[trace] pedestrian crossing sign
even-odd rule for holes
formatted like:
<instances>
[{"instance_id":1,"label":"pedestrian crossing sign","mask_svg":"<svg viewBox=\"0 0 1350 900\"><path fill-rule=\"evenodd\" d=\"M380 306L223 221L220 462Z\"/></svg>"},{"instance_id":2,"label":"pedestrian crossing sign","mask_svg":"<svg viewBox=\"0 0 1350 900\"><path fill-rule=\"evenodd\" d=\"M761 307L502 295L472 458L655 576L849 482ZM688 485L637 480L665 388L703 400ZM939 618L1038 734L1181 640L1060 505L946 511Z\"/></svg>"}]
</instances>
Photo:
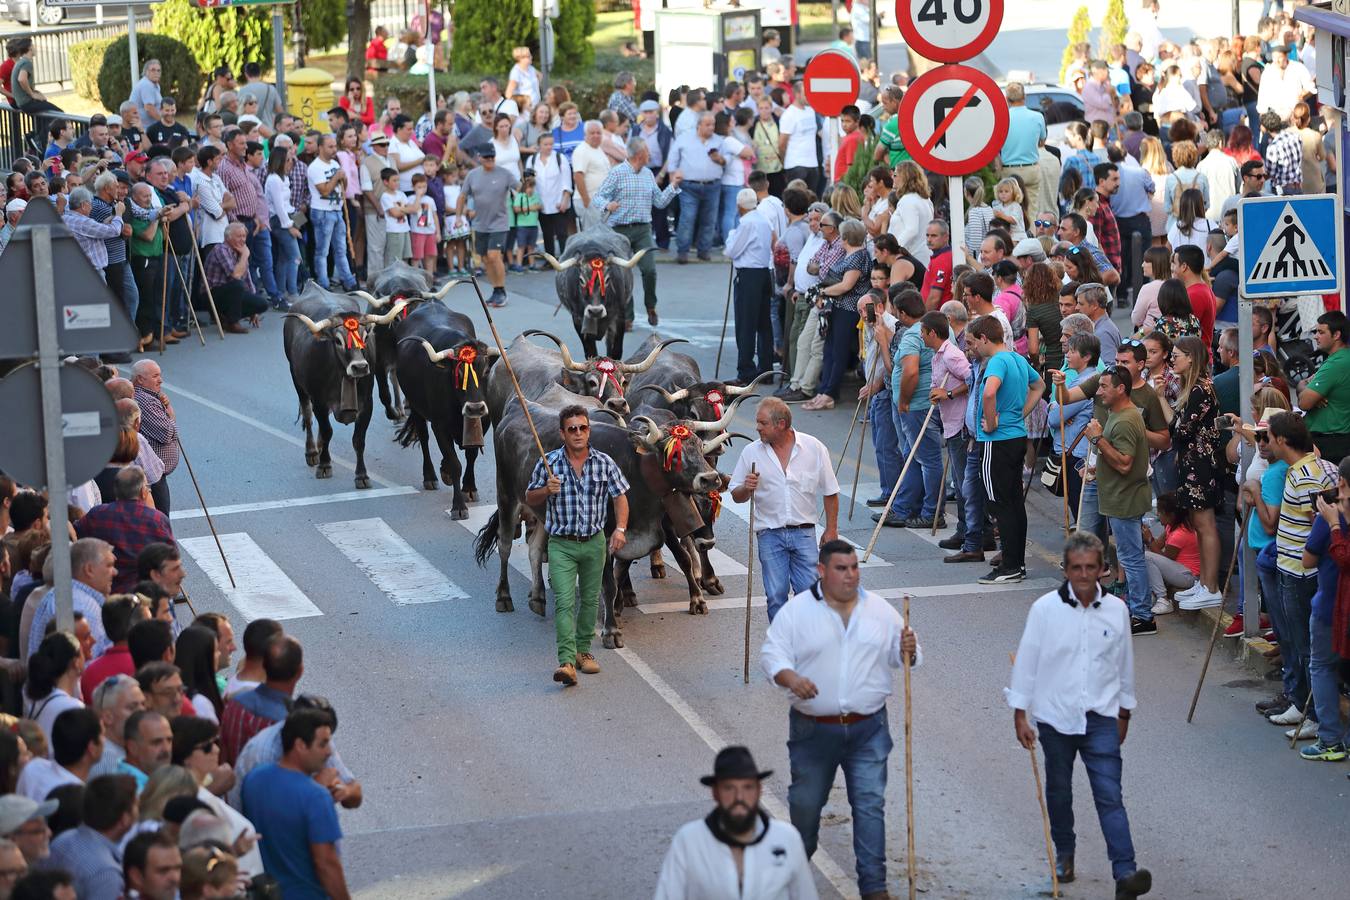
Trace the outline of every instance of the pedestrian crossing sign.
<instances>
[{"instance_id":1,"label":"pedestrian crossing sign","mask_svg":"<svg viewBox=\"0 0 1350 900\"><path fill-rule=\"evenodd\" d=\"M1265 196L1242 199L1238 205L1240 295L1249 298L1285 297L1293 295L1338 293L1341 287L1343 220L1334 194Z\"/></svg>"}]
</instances>

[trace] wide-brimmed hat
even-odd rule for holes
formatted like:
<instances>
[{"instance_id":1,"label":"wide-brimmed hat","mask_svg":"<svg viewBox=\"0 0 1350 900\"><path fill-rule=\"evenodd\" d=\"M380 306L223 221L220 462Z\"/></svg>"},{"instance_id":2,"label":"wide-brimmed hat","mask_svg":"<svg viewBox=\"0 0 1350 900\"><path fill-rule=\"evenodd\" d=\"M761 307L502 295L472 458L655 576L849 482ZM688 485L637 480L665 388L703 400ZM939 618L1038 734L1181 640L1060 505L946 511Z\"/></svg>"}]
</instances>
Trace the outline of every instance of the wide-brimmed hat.
<instances>
[{"instance_id":1,"label":"wide-brimmed hat","mask_svg":"<svg viewBox=\"0 0 1350 900\"><path fill-rule=\"evenodd\" d=\"M389 137L386 134L378 133L371 137L370 142L373 145L387 145L390 141Z\"/></svg>"},{"instance_id":2,"label":"wide-brimmed hat","mask_svg":"<svg viewBox=\"0 0 1350 900\"><path fill-rule=\"evenodd\" d=\"M38 817L44 818L54 813L59 805L57 800L49 800L39 803L24 795L10 794L0 797L0 835L8 835L16 831L26 823Z\"/></svg>"},{"instance_id":3,"label":"wide-brimmed hat","mask_svg":"<svg viewBox=\"0 0 1350 900\"><path fill-rule=\"evenodd\" d=\"M772 776L772 770L759 771L749 750L743 746L729 746L719 752L715 760L713 774L701 777L700 782L704 785L711 786L721 780L751 778L761 780Z\"/></svg>"},{"instance_id":4,"label":"wide-brimmed hat","mask_svg":"<svg viewBox=\"0 0 1350 900\"><path fill-rule=\"evenodd\" d=\"M1259 419L1255 424L1247 423L1238 423L1234 429L1253 441L1256 433L1267 431L1269 426L1269 420L1276 414L1288 412L1290 411L1279 407L1268 407L1263 410Z\"/></svg>"}]
</instances>

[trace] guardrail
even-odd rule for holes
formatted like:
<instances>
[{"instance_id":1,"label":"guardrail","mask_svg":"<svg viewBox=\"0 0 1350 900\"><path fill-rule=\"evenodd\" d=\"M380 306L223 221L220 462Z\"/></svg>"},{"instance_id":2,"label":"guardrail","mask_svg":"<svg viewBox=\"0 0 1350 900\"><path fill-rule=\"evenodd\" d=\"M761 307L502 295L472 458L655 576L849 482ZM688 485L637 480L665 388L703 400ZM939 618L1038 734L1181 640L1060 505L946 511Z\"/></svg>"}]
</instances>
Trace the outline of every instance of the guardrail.
<instances>
[{"instance_id":1,"label":"guardrail","mask_svg":"<svg viewBox=\"0 0 1350 900\"><path fill-rule=\"evenodd\" d=\"M59 84L64 88L72 81L69 56L70 46L98 38L115 38L127 33L126 20L101 25L91 24L54 28L45 28L10 34L7 38L24 36L33 39L35 47L35 75L37 84ZM149 30L152 16L146 15L136 17L138 33Z\"/></svg>"},{"instance_id":2,"label":"guardrail","mask_svg":"<svg viewBox=\"0 0 1350 900\"><path fill-rule=\"evenodd\" d=\"M72 121L76 138L88 132L89 118L60 112L24 113L0 101L0 170L11 172L15 158L26 154L40 159L48 142L48 129L53 120Z\"/></svg>"}]
</instances>

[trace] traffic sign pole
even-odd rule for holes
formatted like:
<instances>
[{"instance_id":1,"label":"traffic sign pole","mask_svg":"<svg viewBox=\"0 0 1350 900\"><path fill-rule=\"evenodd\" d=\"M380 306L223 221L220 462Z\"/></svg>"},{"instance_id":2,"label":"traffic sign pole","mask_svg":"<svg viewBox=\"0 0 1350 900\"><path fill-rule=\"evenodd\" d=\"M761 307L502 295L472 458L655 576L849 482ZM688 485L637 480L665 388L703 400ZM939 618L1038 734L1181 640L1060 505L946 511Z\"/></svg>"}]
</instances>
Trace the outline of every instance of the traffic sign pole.
<instances>
[{"instance_id":1,"label":"traffic sign pole","mask_svg":"<svg viewBox=\"0 0 1350 900\"><path fill-rule=\"evenodd\" d=\"M38 363L41 391L42 426L47 475L48 508L51 519L51 551L57 627L63 631L73 631L72 572L66 510L68 491L62 430L62 409L60 383L60 360L57 329L57 316L50 226L34 226L31 233L31 241L38 347Z\"/></svg>"},{"instance_id":2,"label":"traffic sign pole","mask_svg":"<svg viewBox=\"0 0 1350 900\"><path fill-rule=\"evenodd\" d=\"M127 4L126 9L128 32L128 45L131 81L133 88L138 83L140 76L138 64L138 53L135 11L133 6ZM148 123L142 123L143 127Z\"/></svg>"},{"instance_id":3,"label":"traffic sign pole","mask_svg":"<svg viewBox=\"0 0 1350 900\"><path fill-rule=\"evenodd\" d=\"M963 178L959 176L948 176L948 196L952 233L948 236L951 238L952 266L962 265L965 261L965 235L964 224L965 216L964 207Z\"/></svg>"}]
</instances>

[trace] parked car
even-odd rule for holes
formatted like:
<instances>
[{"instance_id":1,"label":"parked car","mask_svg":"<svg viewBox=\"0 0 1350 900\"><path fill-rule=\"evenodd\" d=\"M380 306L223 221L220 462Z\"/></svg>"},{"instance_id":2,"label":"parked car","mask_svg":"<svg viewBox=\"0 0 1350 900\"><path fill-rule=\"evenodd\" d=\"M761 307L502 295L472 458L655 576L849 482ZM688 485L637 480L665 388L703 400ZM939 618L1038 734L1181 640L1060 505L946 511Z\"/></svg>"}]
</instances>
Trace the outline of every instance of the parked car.
<instances>
[{"instance_id":1,"label":"parked car","mask_svg":"<svg viewBox=\"0 0 1350 900\"><path fill-rule=\"evenodd\" d=\"M1061 142L1067 122L1084 120L1084 105L1081 97L1070 88L1061 85L1048 83L1025 84L1026 107L1041 111L1046 118L1048 135L1048 140L1053 143Z\"/></svg>"},{"instance_id":2,"label":"parked car","mask_svg":"<svg viewBox=\"0 0 1350 900\"><path fill-rule=\"evenodd\" d=\"M97 6L66 6L58 0L37 0L36 5L38 26L54 27L60 25L93 23L97 21ZM0 0L0 19L6 19L27 26L31 25L33 6L30 0ZM105 23L126 21L127 4L110 3L103 6L103 19ZM151 12L151 3L134 3L136 16L145 16Z\"/></svg>"}]
</instances>

